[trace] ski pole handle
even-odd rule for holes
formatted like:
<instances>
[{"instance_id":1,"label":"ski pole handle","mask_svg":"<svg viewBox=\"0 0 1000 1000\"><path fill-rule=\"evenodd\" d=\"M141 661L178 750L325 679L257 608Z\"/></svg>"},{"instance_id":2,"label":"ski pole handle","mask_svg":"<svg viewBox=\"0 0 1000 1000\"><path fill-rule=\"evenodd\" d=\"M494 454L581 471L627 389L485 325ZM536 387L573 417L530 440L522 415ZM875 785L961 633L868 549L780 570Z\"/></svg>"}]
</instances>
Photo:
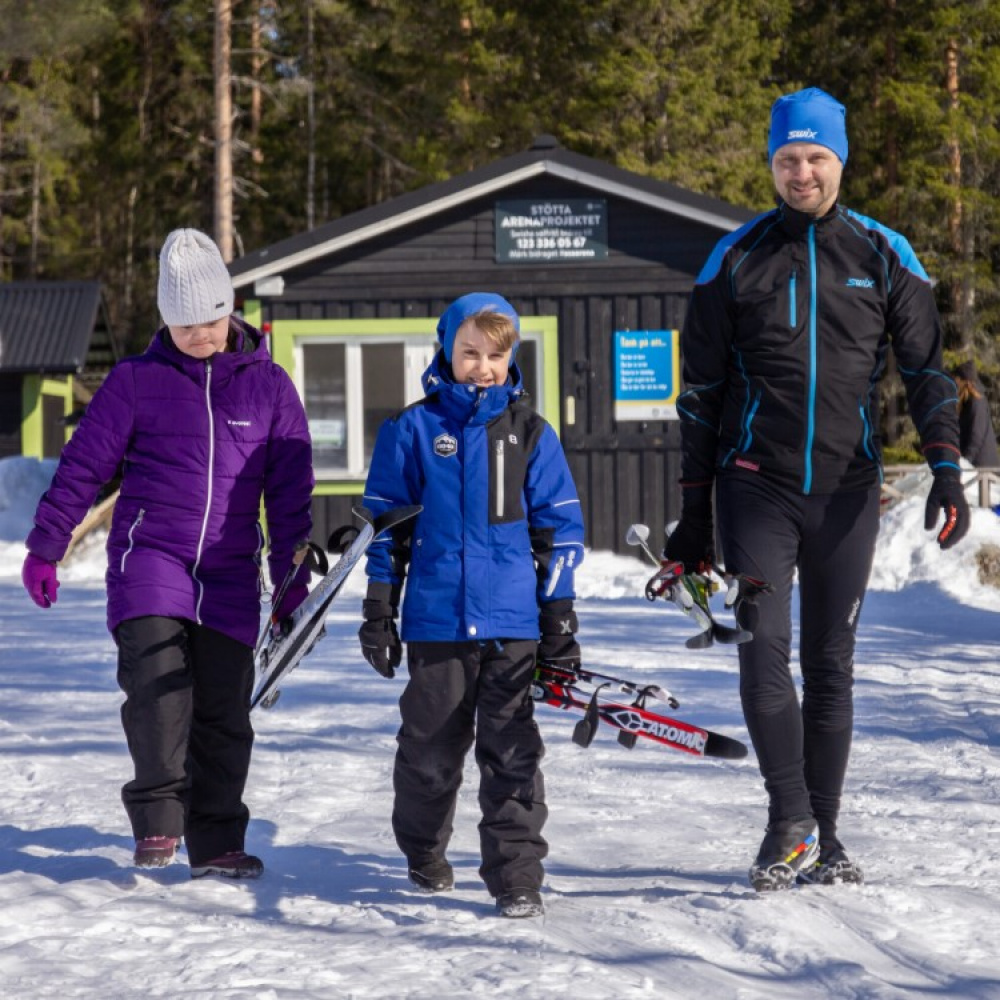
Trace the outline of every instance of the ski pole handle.
<instances>
[{"instance_id":1,"label":"ski pole handle","mask_svg":"<svg viewBox=\"0 0 1000 1000\"><path fill-rule=\"evenodd\" d=\"M297 543L294 549L291 563L276 593L272 594L272 609L271 618L272 624L276 623L275 614L297 573L309 553L309 543L307 539Z\"/></svg>"},{"instance_id":2,"label":"ski pole handle","mask_svg":"<svg viewBox=\"0 0 1000 1000\"><path fill-rule=\"evenodd\" d=\"M291 563L277 590L271 594L271 612L267 617L261 629L255 649L255 656L262 649L269 633L270 627L276 624L275 613L299 569L305 560L310 550L309 540L303 540L295 544Z\"/></svg>"}]
</instances>

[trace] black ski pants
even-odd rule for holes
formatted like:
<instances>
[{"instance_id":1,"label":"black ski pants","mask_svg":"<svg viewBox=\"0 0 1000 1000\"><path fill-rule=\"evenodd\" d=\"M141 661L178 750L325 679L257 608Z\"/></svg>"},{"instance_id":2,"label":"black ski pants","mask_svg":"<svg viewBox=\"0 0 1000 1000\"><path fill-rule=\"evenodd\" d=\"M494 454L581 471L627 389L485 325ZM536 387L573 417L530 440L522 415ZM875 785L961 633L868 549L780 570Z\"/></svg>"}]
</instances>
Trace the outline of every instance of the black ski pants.
<instances>
[{"instance_id":1,"label":"black ski pants","mask_svg":"<svg viewBox=\"0 0 1000 1000\"><path fill-rule=\"evenodd\" d=\"M541 761L544 747L533 714L531 688L537 645L532 639L480 642L410 642L407 648L409 680L400 700L401 721L394 771L395 799L392 820L396 840L412 868L443 859L451 835L465 756L473 742L479 771L481 875L493 897L515 888L539 888L548 846L540 833L547 817Z\"/></svg>"},{"instance_id":2,"label":"black ski pants","mask_svg":"<svg viewBox=\"0 0 1000 1000\"><path fill-rule=\"evenodd\" d=\"M741 699L745 718L769 798L769 822L812 814L818 822L821 843L834 844L842 791L851 746L853 722L853 660L856 630L872 564L879 523L879 488L824 495L803 495L778 486L752 474L735 472L721 475L717 483L718 520L726 571L745 574L772 583L775 592L739 609L740 624L754 632L754 640L739 647ZM802 678L801 708L791 672L793 578L797 570L799 583L799 656Z\"/></svg>"},{"instance_id":3,"label":"black ski pants","mask_svg":"<svg viewBox=\"0 0 1000 1000\"><path fill-rule=\"evenodd\" d=\"M134 768L134 778L122 787L122 799L137 840L150 836L184 837L190 862L196 866L230 851L243 850L249 812L242 799L248 773L254 736L249 711L254 669L252 648L217 631L185 620L149 615L121 622L115 632L119 648L118 683L126 697L120 713Z\"/></svg>"}]
</instances>

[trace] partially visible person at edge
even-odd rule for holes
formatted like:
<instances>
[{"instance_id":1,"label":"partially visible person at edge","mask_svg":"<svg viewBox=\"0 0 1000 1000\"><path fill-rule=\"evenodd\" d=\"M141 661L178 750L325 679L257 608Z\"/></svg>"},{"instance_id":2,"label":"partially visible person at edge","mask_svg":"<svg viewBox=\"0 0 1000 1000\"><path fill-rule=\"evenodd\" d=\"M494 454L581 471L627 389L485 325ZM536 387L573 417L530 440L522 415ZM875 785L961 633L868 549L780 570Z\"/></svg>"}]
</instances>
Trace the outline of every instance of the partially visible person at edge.
<instances>
[{"instance_id":1,"label":"partially visible person at edge","mask_svg":"<svg viewBox=\"0 0 1000 1000\"><path fill-rule=\"evenodd\" d=\"M378 539L370 548L367 569L369 581L359 636L364 656L380 674L392 678L406 642L409 679L400 701L401 723L394 769L393 829L414 886L433 893L452 889L455 875L446 857L466 753L474 743L479 776L481 875L502 917L533 917L543 914L541 890L547 845L541 833L547 817L541 762L544 747L533 714L531 688L536 660L572 670L580 665L573 573L583 560L583 528L579 498L557 434L523 399L522 377L514 360L520 320L512 305L495 293L471 293L450 304L436 328L442 345L422 378L426 397L381 425L374 450L363 502L376 514L396 506L424 505L408 537ZM400 635L395 626L405 578Z\"/></svg>"},{"instance_id":2,"label":"partially visible person at edge","mask_svg":"<svg viewBox=\"0 0 1000 1000\"><path fill-rule=\"evenodd\" d=\"M756 891L784 889L793 882L861 882L862 869L839 840L837 823L852 737L853 647L878 532L881 462L878 426L878 385L891 344L933 481L926 503L925 526L931 531L945 515L936 539L943 549L955 545L968 530L970 516L960 479L955 385L942 369L940 325L928 277L904 237L837 203L848 146L844 107L821 89L810 88L780 97L772 107L768 151L778 205L719 241L696 280L682 334L684 392L678 402L682 433L682 515L663 552L691 572L714 563L713 483L725 571L773 585L773 593L737 603L737 618L755 637L739 648L741 701L769 801L767 829L748 876ZM800 587L800 660L803 684L801 708L790 669L792 582L797 570Z\"/></svg>"},{"instance_id":3,"label":"partially visible person at edge","mask_svg":"<svg viewBox=\"0 0 1000 1000\"><path fill-rule=\"evenodd\" d=\"M43 609L57 602L57 563L101 487L123 463L123 475L107 543L108 626L118 647L118 682L126 697L120 713L135 772L121 793L136 842L133 862L143 868L171 863L183 837L192 876L258 877L263 862L244 851L249 812L243 800L253 741L249 704L254 676L253 652L260 618L262 533L259 524L261 496L266 506L271 580L282 581L292 565L295 546L311 534L311 447L304 410L289 376L271 360L259 332L233 314L233 284L213 240L195 229L179 229L169 234L160 254L158 304L164 323L143 355L124 360L110 372L63 451L52 484L39 502L22 575L29 595ZM301 568L276 615L288 616L307 594L307 568Z\"/></svg>"},{"instance_id":4,"label":"partially visible person at edge","mask_svg":"<svg viewBox=\"0 0 1000 1000\"><path fill-rule=\"evenodd\" d=\"M960 448L962 456L977 468L1000 468L1000 455L989 405L973 361L966 361L955 368L952 374L957 386L958 394Z\"/></svg>"}]
</instances>

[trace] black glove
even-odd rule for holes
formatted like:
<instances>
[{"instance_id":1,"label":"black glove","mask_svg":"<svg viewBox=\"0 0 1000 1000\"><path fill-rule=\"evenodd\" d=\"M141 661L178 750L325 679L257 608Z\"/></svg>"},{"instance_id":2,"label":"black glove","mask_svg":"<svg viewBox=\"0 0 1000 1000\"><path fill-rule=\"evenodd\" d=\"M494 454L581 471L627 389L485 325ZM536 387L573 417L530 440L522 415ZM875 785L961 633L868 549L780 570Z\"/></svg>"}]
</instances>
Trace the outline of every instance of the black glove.
<instances>
[{"instance_id":1,"label":"black glove","mask_svg":"<svg viewBox=\"0 0 1000 1000\"><path fill-rule=\"evenodd\" d=\"M925 530L933 530L937 524L939 513L943 510L946 522L936 538L942 550L949 549L965 536L970 526L971 516L959 473L955 470L947 469L935 473L933 482L927 498L925 510Z\"/></svg>"},{"instance_id":2,"label":"black glove","mask_svg":"<svg viewBox=\"0 0 1000 1000\"><path fill-rule=\"evenodd\" d=\"M562 599L543 604L540 609L539 619L540 637L537 653L538 662L575 672L581 666L581 651L575 635L578 629L578 622L571 599Z\"/></svg>"},{"instance_id":3,"label":"black glove","mask_svg":"<svg viewBox=\"0 0 1000 1000\"><path fill-rule=\"evenodd\" d=\"M373 581L369 584L366 598L363 603L363 616L365 620L358 633L363 655L369 664L383 677L392 678L402 659L402 646L395 623L398 603L398 587L385 583Z\"/></svg>"},{"instance_id":4,"label":"black glove","mask_svg":"<svg viewBox=\"0 0 1000 1000\"><path fill-rule=\"evenodd\" d=\"M667 538L663 556L666 560L683 563L686 573L709 572L715 561L714 542L715 538L712 503L712 483L707 484L683 485L683 498L681 518L675 529Z\"/></svg>"}]
</instances>

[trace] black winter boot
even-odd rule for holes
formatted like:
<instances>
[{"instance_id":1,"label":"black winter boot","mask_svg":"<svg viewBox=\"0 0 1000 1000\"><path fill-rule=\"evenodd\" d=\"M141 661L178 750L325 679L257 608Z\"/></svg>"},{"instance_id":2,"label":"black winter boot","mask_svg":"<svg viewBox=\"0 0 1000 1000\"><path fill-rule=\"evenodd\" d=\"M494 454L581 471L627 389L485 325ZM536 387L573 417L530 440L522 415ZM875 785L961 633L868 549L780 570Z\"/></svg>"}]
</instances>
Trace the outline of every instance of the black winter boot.
<instances>
[{"instance_id":1,"label":"black winter boot","mask_svg":"<svg viewBox=\"0 0 1000 1000\"><path fill-rule=\"evenodd\" d=\"M510 890L497 897L496 904L500 916L507 918L530 918L544 915L544 908L540 893L533 889L524 888Z\"/></svg>"},{"instance_id":2,"label":"black winter boot","mask_svg":"<svg viewBox=\"0 0 1000 1000\"><path fill-rule=\"evenodd\" d=\"M799 872L814 865L819 851L818 826L813 816L801 816L786 820L777 821L769 825L755 860L749 871L750 885L758 892L783 890L793 884Z\"/></svg>"},{"instance_id":3,"label":"black winter boot","mask_svg":"<svg viewBox=\"0 0 1000 1000\"><path fill-rule=\"evenodd\" d=\"M444 858L418 864L411 864L408 869L408 876L413 885L426 892L435 893L450 891L454 888L454 874L452 866Z\"/></svg>"},{"instance_id":4,"label":"black winter boot","mask_svg":"<svg viewBox=\"0 0 1000 1000\"><path fill-rule=\"evenodd\" d=\"M861 884L864 879L861 865L849 859L843 846L838 840L821 842L818 859L810 867L800 869L796 881L802 884L830 885L840 883Z\"/></svg>"}]
</instances>

